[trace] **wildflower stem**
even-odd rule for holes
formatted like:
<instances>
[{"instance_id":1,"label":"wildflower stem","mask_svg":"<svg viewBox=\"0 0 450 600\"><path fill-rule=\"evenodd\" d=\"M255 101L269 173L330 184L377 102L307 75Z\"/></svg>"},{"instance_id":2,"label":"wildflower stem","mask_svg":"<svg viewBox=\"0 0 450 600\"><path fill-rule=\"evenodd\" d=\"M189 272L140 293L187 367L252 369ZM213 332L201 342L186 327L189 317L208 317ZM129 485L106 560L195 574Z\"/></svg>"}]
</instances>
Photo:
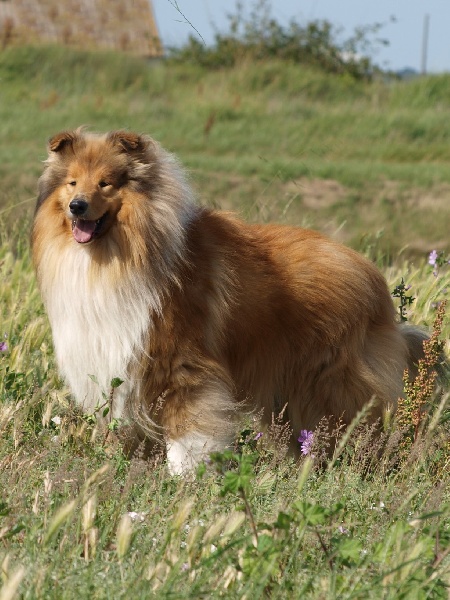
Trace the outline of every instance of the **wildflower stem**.
<instances>
[{"instance_id":1,"label":"wildflower stem","mask_svg":"<svg viewBox=\"0 0 450 600\"><path fill-rule=\"evenodd\" d=\"M108 399L106 403L104 403L109 405L109 421L110 425L112 423L113 413L113 403L115 386L111 386L111 387ZM111 433L111 428L107 427L106 433L103 442L103 446L105 446L109 437L110 431Z\"/></svg>"},{"instance_id":2,"label":"wildflower stem","mask_svg":"<svg viewBox=\"0 0 450 600\"><path fill-rule=\"evenodd\" d=\"M198 30L185 15L180 9L176 0L168 0L170 4L174 7L187 24L198 34L202 41L205 46L206 46L206 42L201 34Z\"/></svg>"},{"instance_id":3,"label":"wildflower stem","mask_svg":"<svg viewBox=\"0 0 450 600\"><path fill-rule=\"evenodd\" d=\"M321 535L319 530L315 526L314 531L318 538L320 544L324 552L328 562L330 569L333 569L334 564L333 561L332 557L330 555L328 548L325 543Z\"/></svg>"},{"instance_id":4,"label":"wildflower stem","mask_svg":"<svg viewBox=\"0 0 450 600\"><path fill-rule=\"evenodd\" d=\"M246 495L244 489L240 487L240 494L243 500L245 506L245 510L249 520L253 535L254 542L255 548L258 543L258 534L256 525L252 511Z\"/></svg>"}]
</instances>

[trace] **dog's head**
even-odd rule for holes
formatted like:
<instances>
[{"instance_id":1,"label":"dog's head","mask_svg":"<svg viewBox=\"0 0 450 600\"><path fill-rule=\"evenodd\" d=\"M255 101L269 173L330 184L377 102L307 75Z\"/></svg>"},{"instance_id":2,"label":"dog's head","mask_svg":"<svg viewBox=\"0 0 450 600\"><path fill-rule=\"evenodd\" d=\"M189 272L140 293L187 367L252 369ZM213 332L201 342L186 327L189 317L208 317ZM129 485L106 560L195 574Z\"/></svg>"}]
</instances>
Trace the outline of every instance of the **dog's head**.
<instances>
[{"instance_id":1,"label":"dog's head","mask_svg":"<svg viewBox=\"0 0 450 600\"><path fill-rule=\"evenodd\" d=\"M72 231L73 238L80 244L87 244L101 238L117 221L120 211L126 212L130 199L130 192L149 192L157 179L156 143L149 137L125 131L114 131L107 134L95 134L87 132L81 128L73 131L64 131L51 138L48 145L49 154L45 170L39 181L39 194L36 211L46 202L52 202L54 210L61 213L63 226Z\"/></svg>"}]
</instances>

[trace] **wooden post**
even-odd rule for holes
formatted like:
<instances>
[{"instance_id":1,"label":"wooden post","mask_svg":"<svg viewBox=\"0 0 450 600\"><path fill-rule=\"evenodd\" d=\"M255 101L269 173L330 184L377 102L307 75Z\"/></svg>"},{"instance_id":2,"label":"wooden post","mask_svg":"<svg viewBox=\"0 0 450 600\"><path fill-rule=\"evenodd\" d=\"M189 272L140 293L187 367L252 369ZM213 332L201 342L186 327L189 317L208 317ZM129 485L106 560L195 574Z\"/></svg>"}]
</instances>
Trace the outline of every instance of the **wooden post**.
<instances>
[{"instance_id":1,"label":"wooden post","mask_svg":"<svg viewBox=\"0 0 450 600\"><path fill-rule=\"evenodd\" d=\"M427 69L427 61L428 47L429 29L430 15L425 13L423 27L422 48L421 71L422 75L426 75Z\"/></svg>"}]
</instances>

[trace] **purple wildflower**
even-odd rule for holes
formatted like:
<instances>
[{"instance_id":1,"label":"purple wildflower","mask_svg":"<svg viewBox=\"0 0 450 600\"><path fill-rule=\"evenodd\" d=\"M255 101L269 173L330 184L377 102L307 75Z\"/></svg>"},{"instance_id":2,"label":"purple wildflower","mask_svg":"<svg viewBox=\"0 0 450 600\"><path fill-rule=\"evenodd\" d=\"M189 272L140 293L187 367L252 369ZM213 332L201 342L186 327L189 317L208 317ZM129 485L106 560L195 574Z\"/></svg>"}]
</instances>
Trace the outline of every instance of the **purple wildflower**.
<instances>
[{"instance_id":1,"label":"purple wildflower","mask_svg":"<svg viewBox=\"0 0 450 600\"><path fill-rule=\"evenodd\" d=\"M258 432L254 438L254 441L256 441L260 439L263 435L263 432Z\"/></svg>"},{"instance_id":2,"label":"purple wildflower","mask_svg":"<svg viewBox=\"0 0 450 600\"><path fill-rule=\"evenodd\" d=\"M0 352L7 352L8 350L8 345L6 341L2 341L1 343L0 341Z\"/></svg>"},{"instance_id":3,"label":"purple wildflower","mask_svg":"<svg viewBox=\"0 0 450 600\"><path fill-rule=\"evenodd\" d=\"M301 430L299 435L298 440L301 446L301 453L306 456L311 453L312 446L314 438L314 435L312 431L305 430Z\"/></svg>"},{"instance_id":4,"label":"purple wildflower","mask_svg":"<svg viewBox=\"0 0 450 600\"><path fill-rule=\"evenodd\" d=\"M436 266L436 263L438 258L438 254L436 250L434 250L430 252L428 262L431 266Z\"/></svg>"}]
</instances>

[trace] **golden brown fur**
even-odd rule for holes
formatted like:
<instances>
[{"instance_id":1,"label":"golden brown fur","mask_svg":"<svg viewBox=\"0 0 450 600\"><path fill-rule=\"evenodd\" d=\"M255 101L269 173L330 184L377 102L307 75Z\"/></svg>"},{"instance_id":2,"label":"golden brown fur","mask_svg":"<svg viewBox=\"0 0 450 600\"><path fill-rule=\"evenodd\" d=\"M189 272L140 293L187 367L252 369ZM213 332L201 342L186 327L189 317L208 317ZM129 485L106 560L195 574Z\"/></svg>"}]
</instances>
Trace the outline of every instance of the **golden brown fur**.
<instances>
[{"instance_id":1,"label":"golden brown fur","mask_svg":"<svg viewBox=\"0 0 450 600\"><path fill-rule=\"evenodd\" d=\"M313 231L275 225L249 225L228 214L197 207L177 161L150 138L120 131L102 135L78 131L61 133L50 140L48 163L39 183L39 196L33 232L33 255L43 297L49 313L59 365L78 402L92 411L111 377L119 376L126 380L115 396L113 412L133 424L138 432L155 439L162 435L167 442L171 471L180 472L196 463L209 451L225 447L234 437L236 416L243 410L261 409L266 420L286 406L294 441L301 429L313 429L324 415L349 422L367 401L376 397L375 419L387 405L394 406L402 392L402 373L419 359L423 334L412 328L404 330L396 322L392 301L383 277L370 262L353 251ZM77 210L87 209L81 216L71 214L69 204ZM89 374L99 379L97 389Z\"/></svg>"}]
</instances>

